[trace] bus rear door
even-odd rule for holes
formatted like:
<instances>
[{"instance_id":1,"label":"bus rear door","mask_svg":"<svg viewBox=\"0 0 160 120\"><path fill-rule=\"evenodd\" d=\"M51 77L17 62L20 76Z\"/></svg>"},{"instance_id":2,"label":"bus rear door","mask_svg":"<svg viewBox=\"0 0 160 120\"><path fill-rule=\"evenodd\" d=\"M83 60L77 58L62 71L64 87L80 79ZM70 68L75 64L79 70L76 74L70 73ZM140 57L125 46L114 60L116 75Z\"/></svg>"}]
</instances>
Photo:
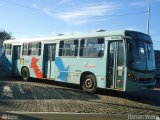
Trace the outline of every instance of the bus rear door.
<instances>
[{"instance_id":1,"label":"bus rear door","mask_svg":"<svg viewBox=\"0 0 160 120\"><path fill-rule=\"evenodd\" d=\"M19 45L13 45L12 58L12 72L15 76L15 74L19 74L18 67L20 63L20 56L21 46Z\"/></svg>"},{"instance_id":2,"label":"bus rear door","mask_svg":"<svg viewBox=\"0 0 160 120\"><path fill-rule=\"evenodd\" d=\"M111 41L113 42L109 42L108 47L109 48L108 51L108 70L107 77L108 75L107 82L107 87L113 89L118 89L122 90L124 85L124 56L125 58L124 51L124 45L123 41Z\"/></svg>"},{"instance_id":3,"label":"bus rear door","mask_svg":"<svg viewBox=\"0 0 160 120\"><path fill-rule=\"evenodd\" d=\"M45 44L44 47L44 58L43 69L43 73L45 78L55 78L54 70L55 66L55 58L56 48L56 44Z\"/></svg>"}]
</instances>

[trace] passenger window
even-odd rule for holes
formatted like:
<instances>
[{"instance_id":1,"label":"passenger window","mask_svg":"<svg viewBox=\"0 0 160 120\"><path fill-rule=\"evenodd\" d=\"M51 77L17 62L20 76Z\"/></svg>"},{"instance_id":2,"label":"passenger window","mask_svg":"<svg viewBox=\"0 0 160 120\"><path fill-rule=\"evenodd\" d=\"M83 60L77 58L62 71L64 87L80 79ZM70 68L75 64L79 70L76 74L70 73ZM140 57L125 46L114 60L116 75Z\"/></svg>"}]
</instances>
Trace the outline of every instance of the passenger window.
<instances>
[{"instance_id":1,"label":"passenger window","mask_svg":"<svg viewBox=\"0 0 160 120\"><path fill-rule=\"evenodd\" d=\"M59 56L77 56L78 54L78 40L67 40L65 41L60 41L59 52Z\"/></svg>"},{"instance_id":2,"label":"passenger window","mask_svg":"<svg viewBox=\"0 0 160 120\"><path fill-rule=\"evenodd\" d=\"M11 55L12 45L10 44L5 44L4 47L4 54L7 55Z\"/></svg>"},{"instance_id":3,"label":"passenger window","mask_svg":"<svg viewBox=\"0 0 160 120\"><path fill-rule=\"evenodd\" d=\"M22 55L28 55L28 43L23 43Z\"/></svg>"},{"instance_id":4,"label":"passenger window","mask_svg":"<svg viewBox=\"0 0 160 120\"><path fill-rule=\"evenodd\" d=\"M99 39L95 38L90 38L86 40L82 39L80 43L80 56L85 57L103 57L104 53L104 38L97 38Z\"/></svg>"},{"instance_id":5,"label":"passenger window","mask_svg":"<svg viewBox=\"0 0 160 120\"><path fill-rule=\"evenodd\" d=\"M80 56L83 56L84 54L85 41L85 39L82 39L80 42Z\"/></svg>"},{"instance_id":6,"label":"passenger window","mask_svg":"<svg viewBox=\"0 0 160 120\"><path fill-rule=\"evenodd\" d=\"M99 38L98 41L98 47L97 45L98 49L97 48L98 51L98 57L103 57L104 53L104 38Z\"/></svg>"},{"instance_id":7,"label":"passenger window","mask_svg":"<svg viewBox=\"0 0 160 120\"><path fill-rule=\"evenodd\" d=\"M35 55L40 56L41 54L41 42L31 42L33 43L29 43L28 48L28 55Z\"/></svg>"},{"instance_id":8,"label":"passenger window","mask_svg":"<svg viewBox=\"0 0 160 120\"><path fill-rule=\"evenodd\" d=\"M60 41L59 50L59 56L63 56L64 54L63 47L64 49L64 41Z\"/></svg>"}]
</instances>

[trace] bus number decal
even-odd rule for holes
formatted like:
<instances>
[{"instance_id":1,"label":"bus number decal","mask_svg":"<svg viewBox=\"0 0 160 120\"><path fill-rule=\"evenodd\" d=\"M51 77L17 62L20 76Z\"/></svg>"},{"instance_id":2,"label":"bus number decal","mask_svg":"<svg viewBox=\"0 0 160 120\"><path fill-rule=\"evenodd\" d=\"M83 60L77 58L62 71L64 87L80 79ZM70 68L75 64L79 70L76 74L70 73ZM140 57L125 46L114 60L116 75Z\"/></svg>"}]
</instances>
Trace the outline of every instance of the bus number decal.
<instances>
[{"instance_id":1,"label":"bus number decal","mask_svg":"<svg viewBox=\"0 0 160 120\"><path fill-rule=\"evenodd\" d=\"M63 63L60 57L56 57L55 62L56 65L60 73L58 77L60 79L66 81L67 79L69 66L66 68L65 68Z\"/></svg>"},{"instance_id":2,"label":"bus number decal","mask_svg":"<svg viewBox=\"0 0 160 120\"><path fill-rule=\"evenodd\" d=\"M31 64L31 69L32 67L35 73L37 78L42 78L43 77L42 73L37 64L37 62L40 60L34 57L32 57Z\"/></svg>"}]
</instances>

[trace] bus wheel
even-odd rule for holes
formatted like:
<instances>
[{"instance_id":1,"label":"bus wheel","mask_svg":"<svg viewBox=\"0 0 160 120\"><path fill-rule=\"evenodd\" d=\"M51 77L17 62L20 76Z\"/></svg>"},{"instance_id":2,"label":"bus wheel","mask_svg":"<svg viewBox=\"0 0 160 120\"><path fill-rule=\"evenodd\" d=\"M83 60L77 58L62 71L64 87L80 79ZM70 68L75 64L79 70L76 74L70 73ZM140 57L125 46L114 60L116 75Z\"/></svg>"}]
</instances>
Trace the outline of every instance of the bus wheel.
<instances>
[{"instance_id":1,"label":"bus wheel","mask_svg":"<svg viewBox=\"0 0 160 120\"><path fill-rule=\"evenodd\" d=\"M26 81L29 80L29 76L30 77L28 68L24 67L21 72L21 77L24 78L22 79Z\"/></svg>"},{"instance_id":2,"label":"bus wheel","mask_svg":"<svg viewBox=\"0 0 160 120\"><path fill-rule=\"evenodd\" d=\"M95 76L91 74L85 76L82 84L82 89L83 87L84 92L95 93L95 92L97 88L97 84Z\"/></svg>"}]
</instances>

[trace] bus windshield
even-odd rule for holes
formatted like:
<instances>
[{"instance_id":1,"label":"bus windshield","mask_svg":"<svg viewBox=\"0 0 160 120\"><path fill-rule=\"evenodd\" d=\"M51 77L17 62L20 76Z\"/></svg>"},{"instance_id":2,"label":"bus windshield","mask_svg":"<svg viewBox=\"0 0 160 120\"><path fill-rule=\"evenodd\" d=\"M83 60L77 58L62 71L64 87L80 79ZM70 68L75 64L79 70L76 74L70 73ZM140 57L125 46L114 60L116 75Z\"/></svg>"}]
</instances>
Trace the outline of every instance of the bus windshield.
<instances>
[{"instance_id":1,"label":"bus windshield","mask_svg":"<svg viewBox=\"0 0 160 120\"><path fill-rule=\"evenodd\" d=\"M129 37L132 37L132 40L129 40L128 43L128 66L133 69L146 72L148 71L152 71L155 70L154 54L153 45L151 40L149 36L144 34L138 33L135 34Z\"/></svg>"}]
</instances>

